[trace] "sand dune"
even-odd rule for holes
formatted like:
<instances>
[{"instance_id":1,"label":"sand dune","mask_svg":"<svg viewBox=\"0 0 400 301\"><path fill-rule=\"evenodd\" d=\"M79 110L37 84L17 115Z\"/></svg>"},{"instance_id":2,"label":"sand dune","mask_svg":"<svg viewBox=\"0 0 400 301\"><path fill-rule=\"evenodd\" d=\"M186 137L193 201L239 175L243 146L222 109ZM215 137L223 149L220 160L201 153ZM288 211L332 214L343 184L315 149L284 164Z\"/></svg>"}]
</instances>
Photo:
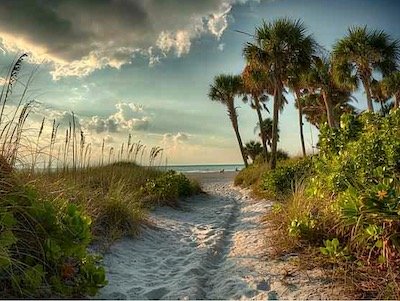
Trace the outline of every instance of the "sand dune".
<instances>
[{"instance_id":1,"label":"sand dune","mask_svg":"<svg viewBox=\"0 0 400 301\"><path fill-rule=\"evenodd\" d=\"M270 202L253 200L245 192L232 187L227 176L221 176L223 180L217 181L211 177L206 178L205 189L207 194L194 197L182 202L181 209L159 208L150 214L150 225L144 228L138 239L124 239L113 245L104 258L109 281L109 285L102 289L99 298L116 299L227 299L328 298L330 291L317 280L313 282L309 276L297 276L294 282L303 283L299 288L294 284L287 285L280 280L288 263L269 261L265 255L265 226L261 222L261 218L271 206Z\"/></svg>"}]
</instances>

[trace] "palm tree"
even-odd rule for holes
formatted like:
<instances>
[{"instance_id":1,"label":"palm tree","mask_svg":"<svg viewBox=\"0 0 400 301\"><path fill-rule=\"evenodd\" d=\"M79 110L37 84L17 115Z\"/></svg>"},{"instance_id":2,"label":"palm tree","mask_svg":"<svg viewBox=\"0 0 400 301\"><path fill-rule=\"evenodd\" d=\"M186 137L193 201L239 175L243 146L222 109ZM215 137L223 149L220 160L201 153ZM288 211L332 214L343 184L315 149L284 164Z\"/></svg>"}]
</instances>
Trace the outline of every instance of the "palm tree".
<instances>
[{"instance_id":1,"label":"palm tree","mask_svg":"<svg viewBox=\"0 0 400 301\"><path fill-rule=\"evenodd\" d=\"M248 99L247 94L252 98L251 107L256 110L259 124L262 124L263 120L261 111L264 109L268 111L265 103L268 101L268 97L265 92L271 86L263 71L258 68L255 68L255 66L247 65L246 66L242 74L243 86L245 95L242 100L247 103ZM260 126L260 137L262 142L263 148L264 158L267 159L267 143L265 139L266 135L263 131L264 129Z\"/></svg>"},{"instance_id":2,"label":"palm tree","mask_svg":"<svg viewBox=\"0 0 400 301\"><path fill-rule=\"evenodd\" d=\"M288 84L289 88L293 93L295 101L295 105L298 110L299 126L300 134L300 138L303 156L304 157L306 157L306 152L304 138L303 125L303 111L301 99L301 90L305 87L304 74L304 73L300 74L297 74L293 76L293 77L289 79ZM302 71L306 73L309 69L309 65L306 70Z\"/></svg>"},{"instance_id":3,"label":"palm tree","mask_svg":"<svg viewBox=\"0 0 400 301\"><path fill-rule=\"evenodd\" d=\"M371 84L371 96L374 101L380 103L381 107L381 112L384 112L384 107L387 102L390 98L391 96L384 92L383 85L382 81L379 81L375 79L372 79Z\"/></svg>"},{"instance_id":4,"label":"palm tree","mask_svg":"<svg viewBox=\"0 0 400 301\"><path fill-rule=\"evenodd\" d=\"M248 166L247 157L245 153L241 137L239 132L238 121L238 117L236 109L234 102L236 96L240 95L242 91L242 81L240 75L228 75L222 74L215 77L212 85L210 85L210 90L208 95L211 100L220 102L227 107L228 115L230 119L237 139L243 160L246 168Z\"/></svg>"},{"instance_id":5,"label":"palm tree","mask_svg":"<svg viewBox=\"0 0 400 301\"><path fill-rule=\"evenodd\" d=\"M275 169L276 165L277 141L277 132L279 120L279 111L281 108L284 100L282 95L285 91L285 85L291 76L298 73L310 64L311 57L314 52L316 43L312 37L306 34L306 28L300 20L291 20L286 18L282 18L270 23L263 22L261 26L256 28L253 43L247 43L244 50L245 56L249 64L257 66L271 78L273 85L273 94L274 98L273 111L273 131L272 136L271 159L270 161L271 169Z\"/></svg>"},{"instance_id":6,"label":"palm tree","mask_svg":"<svg viewBox=\"0 0 400 301\"><path fill-rule=\"evenodd\" d=\"M382 89L385 94L390 97L394 96L395 99L394 106L395 109L399 108L400 104L400 71L395 71L388 76L382 79Z\"/></svg>"},{"instance_id":7,"label":"palm tree","mask_svg":"<svg viewBox=\"0 0 400 301\"><path fill-rule=\"evenodd\" d=\"M394 70L396 65L396 61L399 56L399 44L397 40L392 40L389 35L382 31L372 30L368 30L366 26L362 27L355 26L348 29L348 34L334 45L333 56L334 69L338 83L342 85L348 76L354 75L362 82L367 98L368 110L372 112L374 111L371 92L372 71L380 71L384 77Z\"/></svg>"},{"instance_id":8,"label":"palm tree","mask_svg":"<svg viewBox=\"0 0 400 301\"><path fill-rule=\"evenodd\" d=\"M328 121L328 117L326 107L326 102L321 91L314 93L310 91L306 91L303 95L300 100L303 108L303 112L308 122L313 125L319 130L320 126ZM339 124L341 115L346 112L349 113L353 113L356 111L355 107L350 104L351 99L352 101L351 93L347 91L335 88L337 89L332 90L329 99L331 106L332 111L331 116L335 125Z\"/></svg>"},{"instance_id":9,"label":"palm tree","mask_svg":"<svg viewBox=\"0 0 400 301\"><path fill-rule=\"evenodd\" d=\"M252 140L245 144L245 152L250 158L250 159L254 162L257 157L258 156L263 153L263 149L262 145L258 142Z\"/></svg>"},{"instance_id":10,"label":"palm tree","mask_svg":"<svg viewBox=\"0 0 400 301\"><path fill-rule=\"evenodd\" d=\"M260 134L265 135L264 138L264 139L268 145L269 146L271 147L272 145L272 135L273 125L273 121L271 118L267 118L261 121L261 127L259 122L257 125L254 130L256 131L259 130L260 132L259 136ZM279 140L279 127L278 129L278 142Z\"/></svg>"},{"instance_id":11,"label":"palm tree","mask_svg":"<svg viewBox=\"0 0 400 301\"><path fill-rule=\"evenodd\" d=\"M345 99L347 102L350 97L349 89L354 90L357 85L357 79L353 76L346 77L346 86L342 85L341 89L336 82L333 75L333 66L328 58L313 57L313 62L309 71L305 76L304 81L307 88L306 94L310 95L313 94L317 94L323 101L325 108L328 125L332 128L337 127L338 123L334 115L334 97L338 98L335 104L342 103Z\"/></svg>"}]
</instances>

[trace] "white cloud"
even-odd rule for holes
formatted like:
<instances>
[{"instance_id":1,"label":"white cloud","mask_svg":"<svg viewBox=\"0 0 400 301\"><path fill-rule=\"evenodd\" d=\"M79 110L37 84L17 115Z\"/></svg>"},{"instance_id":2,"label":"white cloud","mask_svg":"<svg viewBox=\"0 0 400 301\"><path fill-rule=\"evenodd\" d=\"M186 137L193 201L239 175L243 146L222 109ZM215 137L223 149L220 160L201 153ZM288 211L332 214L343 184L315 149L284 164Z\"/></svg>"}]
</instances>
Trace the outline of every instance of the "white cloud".
<instances>
[{"instance_id":1,"label":"white cloud","mask_svg":"<svg viewBox=\"0 0 400 301\"><path fill-rule=\"evenodd\" d=\"M217 12L212 14L209 18L207 23L208 29L209 31L219 39L228 26L228 23L227 16L230 11L232 7L231 4L227 3L222 3L220 11Z\"/></svg>"},{"instance_id":2,"label":"white cloud","mask_svg":"<svg viewBox=\"0 0 400 301\"><path fill-rule=\"evenodd\" d=\"M0 86L4 86L2 85L6 84L6 80L7 82L6 78L0 76Z\"/></svg>"},{"instance_id":3,"label":"white cloud","mask_svg":"<svg viewBox=\"0 0 400 301\"><path fill-rule=\"evenodd\" d=\"M123 65L130 63L137 54L148 56L150 65L156 64L162 56L172 53L179 57L188 53L192 45L192 40L208 33L219 39L228 26L228 16L234 3L244 0L185 0L184 2L176 0L139 0L119 1L109 0L99 1L83 0L79 1L75 0L67 1L62 0L42 1L23 0L19 1L9 0L3 0L0 9L0 48L10 52L18 52L25 51L31 54L31 60L36 63L46 62L52 66L52 74L54 79L66 76L86 76L95 70L107 67L119 68Z\"/></svg>"},{"instance_id":4,"label":"white cloud","mask_svg":"<svg viewBox=\"0 0 400 301\"><path fill-rule=\"evenodd\" d=\"M141 105L136 104L132 103L120 102L115 105L116 113L113 114L107 117L93 116L85 123L85 127L92 132L101 133L105 132L114 133L123 130L132 131L140 131L147 130L150 124L150 117Z\"/></svg>"},{"instance_id":5,"label":"white cloud","mask_svg":"<svg viewBox=\"0 0 400 301\"><path fill-rule=\"evenodd\" d=\"M164 55L168 53L172 50L174 50L177 56L180 57L184 54L186 54L190 51L191 43L191 37L189 31L179 31L175 33L162 31L156 43L156 44L159 49L164 53Z\"/></svg>"},{"instance_id":6,"label":"white cloud","mask_svg":"<svg viewBox=\"0 0 400 301\"><path fill-rule=\"evenodd\" d=\"M180 145L185 143L189 141L191 135L184 133L179 132L175 134L169 133L167 133L163 134L161 142L165 149L175 149Z\"/></svg>"}]
</instances>

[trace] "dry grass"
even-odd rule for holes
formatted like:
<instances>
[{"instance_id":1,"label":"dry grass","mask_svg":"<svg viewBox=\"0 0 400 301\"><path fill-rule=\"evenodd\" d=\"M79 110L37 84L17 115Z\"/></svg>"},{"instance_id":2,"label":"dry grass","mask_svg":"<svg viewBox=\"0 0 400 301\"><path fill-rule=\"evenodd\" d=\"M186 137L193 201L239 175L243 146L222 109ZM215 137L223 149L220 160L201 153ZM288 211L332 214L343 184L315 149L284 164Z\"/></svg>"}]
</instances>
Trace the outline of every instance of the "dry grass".
<instances>
[{"instance_id":1,"label":"dry grass","mask_svg":"<svg viewBox=\"0 0 400 301\"><path fill-rule=\"evenodd\" d=\"M35 71L34 69L25 83L20 82L19 75L26 55L24 54L15 59L8 70L5 82L0 93L0 170L13 170L19 183L32 185L41 199L52 200L60 209L71 203L78 205L92 219L94 235L111 241L123 235L137 233L139 224L144 219L149 208L155 205L154 196L145 195L143 188L147 182L156 179L164 174L159 167L163 165L163 149L159 147L148 147L139 141L134 143L129 133L127 141L118 146L107 146L104 139L100 147L87 142L87 138L77 121L76 115L72 112L68 125L61 125L55 120L48 120L44 117L37 129L33 128L26 129L25 124L35 103L26 100L27 92ZM194 194L199 191L198 184L191 182ZM11 102L17 105L11 108L6 109L6 105ZM13 94L13 90L22 86L22 91ZM139 166L147 163L147 167ZM176 198L175 195L168 198Z\"/></svg>"},{"instance_id":2,"label":"dry grass","mask_svg":"<svg viewBox=\"0 0 400 301\"><path fill-rule=\"evenodd\" d=\"M135 235L138 231L138 227L145 217L150 205L143 202L141 192L141 188L147 180L155 178L161 174L161 172L151 169L140 167L134 164L122 163L124 164L114 164L102 167L97 167L65 172L41 173L34 174L25 172L19 172L18 177L24 182L29 182L38 190L39 194L42 198L49 199L58 204L58 206L63 206L67 203L73 203L78 205L93 220L92 228L95 238L102 238L103 241L110 242L124 235Z\"/></svg>"},{"instance_id":3,"label":"dry grass","mask_svg":"<svg viewBox=\"0 0 400 301\"><path fill-rule=\"evenodd\" d=\"M262 179L262 175L266 173L270 170L269 164L266 162L261 163L254 163L250 165L250 166L246 168L241 170L236 176L234 180L234 185L239 186L243 188L251 188L251 197L258 199L273 199L273 196L266 191L261 188Z\"/></svg>"}]
</instances>

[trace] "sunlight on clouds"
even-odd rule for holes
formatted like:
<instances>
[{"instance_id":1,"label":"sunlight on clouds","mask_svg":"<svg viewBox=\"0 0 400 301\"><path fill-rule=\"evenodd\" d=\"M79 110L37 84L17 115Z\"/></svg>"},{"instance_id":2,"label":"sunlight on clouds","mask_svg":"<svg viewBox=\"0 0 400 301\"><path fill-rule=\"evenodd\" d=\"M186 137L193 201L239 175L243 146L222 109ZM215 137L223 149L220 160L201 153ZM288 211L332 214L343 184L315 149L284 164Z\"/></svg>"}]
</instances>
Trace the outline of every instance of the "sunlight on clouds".
<instances>
[{"instance_id":1,"label":"sunlight on clouds","mask_svg":"<svg viewBox=\"0 0 400 301\"><path fill-rule=\"evenodd\" d=\"M186 54L190 51L191 43L191 39L189 31L179 31L174 34L170 32L162 31L156 43L157 47L159 47L164 54L165 55L173 49L174 49L177 56L180 57L184 54Z\"/></svg>"},{"instance_id":2,"label":"sunlight on clouds","mask_svg":"<svg viewBox=\"0 0 400 301\"><path fill-rule=\"evenodd\" d=\"M149 60L149 64L153 65L159 62L161 58L171 53L179 57L189 53L193 40L204 34L210 34L220 39L228 25L228 16L234 3L239 0L209 0L205 1L191 0L186 0L183 6L180 1L172 1L167 5L161 1L151 0L141 1L137 0L125 1L67 1L55 0L48 6L46 1L33 3L29 0L14 1L10 0L4 0L4 6L0 8L1 47L8 52L14 53L21 52L28 52L31 56L31 61L35 63L49 63L51 67L51 74L55 80L65 76L85 76L96 70L106 67L119 68L125 64L129 64L136 55L144 56ZM31 11L27 11L24 4L30 4ZM47 19L42 18L47 15Z\"/></svg>"},{"instance_id":3,"label":"sunlight on clouds","mask_svg":"<svg viewBox=\"0 0 400 301\"><path fill-rule=\"evenodd\" d=\"M7 82L6 78L0 76L0 86L2 86L7 83Z\"/></svg>"},{"instance_id":4,"label":"sunlight on clouds","mask_svg":"<svg viewBox=\"0 0 400 301\"><path fill-rule=\"evenodd\" d=\"M220 39L224 31L227 29L228 25L227 14L231 11L232 5L227 3L222 3L220 12L214 13L210 16L207 24L208 26L209 31L219 39Z\"/></svg>"},{"instance_id":5,"label":"sunlight on clouds","mask_svg":"<svg viewBox=\"0 0 400 301\"><path fill-rule=\"evenodd\" d=\"M150 117L141 105L132 103L120 102L115 105L115 106L117 112L107 117L92 116L91 118L85 121L85 127L90 131L98 133L108 132L113 134L122 130L128 130L140 131L147 130L150 124L151 119Z\"/></svg>"}]
</instances>

